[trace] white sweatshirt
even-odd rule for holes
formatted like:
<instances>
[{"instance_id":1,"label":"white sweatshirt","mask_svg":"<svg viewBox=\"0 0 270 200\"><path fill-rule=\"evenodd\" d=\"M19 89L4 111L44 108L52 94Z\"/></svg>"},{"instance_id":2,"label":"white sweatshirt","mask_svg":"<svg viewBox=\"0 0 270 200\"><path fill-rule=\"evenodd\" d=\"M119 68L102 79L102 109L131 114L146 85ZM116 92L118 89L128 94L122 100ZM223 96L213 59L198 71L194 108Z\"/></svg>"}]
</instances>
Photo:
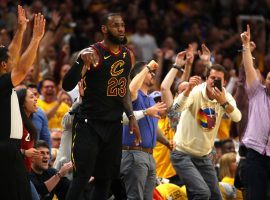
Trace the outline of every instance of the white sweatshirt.
<instances>
[{"instance_id":1,"label":"white sweatshirt","mask_svg":"<svg viewBox=\"0 0 270 200\"><path fill-rule=\"evenodd\" d=\"M214 144L214 140L217 134L221 119L225 111L216 100L210 100L206 93L206 83L203 83L195 87L194 87L189 96L190 97L185 97L183 93L178 96L174 101L173 108L182 112L181 117L178 124L176 133L174 137L174 141L176 142L176 150L199 157L204 156L210 153ZM240 121L241 117L241 113L237 107L234 99L229 93L225 91L225 95L227 100L234 108L233 113L227 114L232 120L236 122Z\"/></svg>"}]
</instances>

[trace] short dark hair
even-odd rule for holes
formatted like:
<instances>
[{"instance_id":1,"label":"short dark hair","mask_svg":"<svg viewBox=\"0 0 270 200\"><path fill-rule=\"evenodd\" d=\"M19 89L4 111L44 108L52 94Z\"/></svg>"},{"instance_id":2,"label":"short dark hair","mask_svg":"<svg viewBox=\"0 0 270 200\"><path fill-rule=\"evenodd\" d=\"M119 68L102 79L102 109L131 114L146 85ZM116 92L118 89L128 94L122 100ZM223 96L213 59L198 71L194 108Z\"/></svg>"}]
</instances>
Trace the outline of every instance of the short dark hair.
<instances>
[{"instance_id":1,"label":"short dark hair","mask_svg":"<svg viewBox=\"0 0 270 200\"><path fill-rule=\"evenodd\" d=\"M105 14L101 19L101 25L107 25L107 24L109 17L116 16L121 16L122 17L120 13L107 13L109 14Z\"/></svg>"},{"instance_id":2,"label":"short dark hair","mask_svg":"<svg viewBox=\"0 0 270 200\"><path fill-rule=\"evenodd\" d=\"M45 76L40 83L40 88L44 87L43 86L44 81L48 80L54 82L55 86L56 84L56 83L55 79L51 76Z\"/></svg>"},{"instance_id":3,"label":"short dark hair","mask_svg":"<svg viewBox=\"0 0 270 200\"><path fill-rule=\"evenodd\" d=\"M218 64L213 64L208 70L206 76L206 78L208 78L210 74L211 70L215 70L221 72L225 73L224 74L224 80L228 80L227 79L228 74L226 70L222 65Z\"/></svg>"},{"instance_id":4,"label":"short dark hair","mask_svg":"<svg viewBox=\"0 0 270 200\"><path fill-rule=\"evenodd\" d=\"M8 48L2 45L0 47L0 63L3 62L7 62L9 58L8 52Z\"/></svg>"},{"instance_id":5,"label":"short dark hair","mask_svg":"<svg viewBox=\"0 0 270 200\"><path fill-rule=\"evenodd\" d=\"M26 84L27 88L36 88L37 90L37 85L33 82L29 82Z\"/></svg>"},{"instance_id":6,"label":"short dark hair","mask_svg":"<svg viewBox=\"0 0 270 200\"><path fill-rule=\"evenodd\" d=\"M34 147L37 148L41 147L48 148L49 150L49 146L46 141L42 140L37 140L35 143Z\"/></svg>"},{"instance_id":7,"label":"short dark hair","mask_svg":"<svg viewBox=\"0 0 270 200\"><path fill-rule=\"evenodd\" d=\"M141 62L136 62L130 73L130 77L131 81L138 73L140 73L143 68L146 64L146 62L139 61Z\"/></svg>"}]
</instances>

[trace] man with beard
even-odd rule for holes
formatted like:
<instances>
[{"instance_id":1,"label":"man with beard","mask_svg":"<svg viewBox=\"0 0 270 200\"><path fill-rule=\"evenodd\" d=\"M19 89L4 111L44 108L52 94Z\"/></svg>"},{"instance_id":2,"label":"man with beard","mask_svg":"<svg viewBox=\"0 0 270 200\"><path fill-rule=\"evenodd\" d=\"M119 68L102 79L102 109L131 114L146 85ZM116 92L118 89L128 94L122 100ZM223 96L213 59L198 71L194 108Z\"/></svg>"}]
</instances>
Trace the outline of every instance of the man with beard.
<instances>
[{"instance_id":1,"label":"man with beard","mask_svg":"<svg viewBox=\"0 0 270 200\"><path fill-rule=\"evenodd\" d=\"M38 107L42 109L45 113L48 119L48 126L50 130L55 129L61 129L62 131L62 126L61 124L63 116L69 111L69 106L63 102L62 101L60 97L62 93L61 90L57 96L56 89L56 84L54 79L53 78L48 76L43 79L41 83L41 93L42 97L39 98L37 103Z\"/></svg>"},{"instance_id":2,"label":"man with beard","mask_svg":"<svg viewBox=\"0 0 270 200\"><path fill-rule=\"evenodd\" d=\"M137 122L133 114L130 93L128 88L129 74L134 62L134 55L127 48L123 46L127 41L125 34L125 25L120 14L114 13L110 13L102 18L102 23L101 30L104 36L104 40L94 44L80 52L77 60L64 78L62 86L64 90L69 91L73 89L81 78L83 78L84 95L77 115L73 140L72 155L72 161L74 165L74 177L69 191L67 196L67 200L79 199L85 186L88 182L91 176L95 176L94 188L91 199L99 199L97 200L107 199L108 194L112 180L119 176L121 156L122 138L122 126L121 122L123 110L129 118L129 124L132 134L134 130L136 137L134 144L139 144L140 139L140 135Z\"/></svg>"}]
</instances>

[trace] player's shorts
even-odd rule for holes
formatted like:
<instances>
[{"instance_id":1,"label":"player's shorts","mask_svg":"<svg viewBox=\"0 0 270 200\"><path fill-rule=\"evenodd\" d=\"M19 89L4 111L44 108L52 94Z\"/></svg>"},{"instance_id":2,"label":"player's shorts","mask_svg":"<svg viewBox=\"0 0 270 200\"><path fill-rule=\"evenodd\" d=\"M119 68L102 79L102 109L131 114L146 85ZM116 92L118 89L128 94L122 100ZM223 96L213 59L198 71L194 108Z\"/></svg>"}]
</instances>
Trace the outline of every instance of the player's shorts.
<instances>
[{"instance_id":1,"label":"player's shorts","mask_svg":"<svg viewBox=\"0 0 270 200\"><path fill-rule=\"evenodd\" d=\"M74 176L84 176L88 177L93 176L96 178L106 179L110 179L117 178L119 175L121 158L122 150L121 152L122 142L122 126L121 121L110 122L98 120L78 120L75 126L75 130L73 134L72 149L72 160L74 164Z\"/></svg>"}]
</instances>

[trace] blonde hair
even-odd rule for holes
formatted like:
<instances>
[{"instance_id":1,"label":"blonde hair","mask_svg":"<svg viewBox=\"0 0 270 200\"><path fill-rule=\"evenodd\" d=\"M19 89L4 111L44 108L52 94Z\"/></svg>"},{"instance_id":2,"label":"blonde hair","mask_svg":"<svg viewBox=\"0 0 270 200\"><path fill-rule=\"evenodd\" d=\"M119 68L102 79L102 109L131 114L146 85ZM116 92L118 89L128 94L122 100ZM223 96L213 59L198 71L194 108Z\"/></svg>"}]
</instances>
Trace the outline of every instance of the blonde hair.
<instances>
[{"instance_id":1,"label":"blonde hair","mask_svg":"<svg viewBox=\"0 0 270 200\"><path fill-rule=\"evenodd\" d=\"M222 156L220 160L220 165L219 176L221 181L224 177L227 177L225 176L229 177L234 178L234 174L231 172L230 167L231 163L236 162L236 153L230 152L231 153L226 153L223 155Z\"/></svg>"}]
</instances>

